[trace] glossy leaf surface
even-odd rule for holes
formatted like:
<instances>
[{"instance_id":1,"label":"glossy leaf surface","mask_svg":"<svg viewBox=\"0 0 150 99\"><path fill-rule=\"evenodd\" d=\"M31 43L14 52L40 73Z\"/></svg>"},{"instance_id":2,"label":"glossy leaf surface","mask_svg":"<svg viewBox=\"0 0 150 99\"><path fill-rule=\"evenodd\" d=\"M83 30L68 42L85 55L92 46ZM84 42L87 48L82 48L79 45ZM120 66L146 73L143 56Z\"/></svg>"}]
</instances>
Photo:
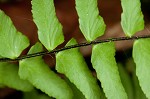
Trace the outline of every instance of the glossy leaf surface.
<instances>
[{"instance_id":1,"label":"glossy leaf surface","mask_svg":"<svg viewBox=\"0 0 150 99\"><path fill-rule=\"evenodd\" d=\"M50 69L47 64L44 63L44 61L41 56L32 58L28 59L25 59L19 62L20 65L19 72L20 77L23 79L29 80L29 82L30 82L37 88L44 92L50 96L54 97L58 99L72 99L73 95L72 91L65 81L63 80L56 74L52 71ZM38 43L32 47L31 48L28 54L29 54L42 51L42 45L39 43Z\"/></svg>"},{"instance_id":2,"label":"glossy leaf surface","mask_svg":"<svg viewBox=\"0 0 150 99\"><path fill-rule=\"evenodd\" d=\"M29 42L28 38L23 35L19 32L17 31L13 24L11 20L4 12L0 10L0 55L3 57L5 57L13 59L19 56L23 50L29 46Z\"/></svg>"},{"instance_id":3,"label":"glossy leaf surface","mask_svg":"<svg viewBox=\"0 0 150 99\"><path fill-rule=\"evenodd\" d=\"M60 44L64 41L63 33L62 31L62 27L58 20L56 16L54 4L54 1L52 0L32 0L32 10L34 22L36 23L38 30L38 37L41 42L46 48L46 49L50 51L57 47Z\"/></svg>"},{"instance_id":4,"label":"glossy leaf surface","mask_svg":"<svg viewBox=\"0 0 150 99\"><path fill-rule=\"evenodd\" d=\"M115 54L115 50L114 43L106 43L102 44L94 45L92 49L92 59L91 59L93 67L96 71L98 79L100 80L101 84L105 94L108 99L127 99L127 95L125 91L121 82L120 76L119 75L118 68L116 64L115 57L114 59Z\"/></svg>"},{"instance_id":5,"label":"glossy leaf surface","mask_svg":"<svg viewBox=\"0 0 150 99\"><path fill-rule=\"evenodd\" d=\"M141 9L141 5L140 0L121 0L121 1L123 12L121 16L121 24L124 31L127 36L132 36L137 32L144 29L144 22L143 15Z\"/></svg>"},{"instance_id":6,"label":"glossy leaf surface","mask_svg":"<svg viewBox=\"0 0 150 99\"><path fill-rule=\"evenodd\" d=\"M0 63L0 83L8 87L16 89L22 91L30 91L34 88L33 87L28 81L20 79L19 75L18 74L18 66L16 64L6 63Z\"/></svg>"},{"instance_id":7,"label":"glossy leaf surface","mask_svg":"<svg viewBox=\"0 0 150 99\"><path fill-rule=\"evenodd\" d=\"M141 39L136 41L135 40L133 47L133 58L136 64L136 74L138 78L139 82L140 85L143 91L146 95L148 99L150 99L150 85L149 87L150 79L150 75L149 77L150 73L150 61L149 63L150 57L149 58L150 52L150 39Z\"/></svg>"},{"instance_id":8,"label":"glossy leaf surface","mask_svg":"<svg viewBox=\"0 0 150 99\"><path fill-rule=\"evenodd\" d=\"M79 25L81 30L87 41L92 41L99 37L100 36L104 34L105 28L106 27L102 17L100 16L99 15L99 11L97 6L98 4L97 5L97 0L75 0L76 2L76 7L79 18Z\"/></svg>"},{"instance_id":9,"label":"glossy leaf surface","mask_svg":"<svg viewBox=\"0 0 150 99\"><path fill-rule=\"evenodd\" d=\"M96 80L93 76L91 72L88 68L87 64L85 62L83 57L79 51L79 49L77 48L73 49L70 49L65 51L59 52L56 56L56 70L61 73L65 74L66 76L70 81L71 82L82 92L86 99L100 99L101 95L101 92L99 86L97 84ZM77 43L73 38L67 45L67 46L72 45Z\"/></svg>"}]
</instances>

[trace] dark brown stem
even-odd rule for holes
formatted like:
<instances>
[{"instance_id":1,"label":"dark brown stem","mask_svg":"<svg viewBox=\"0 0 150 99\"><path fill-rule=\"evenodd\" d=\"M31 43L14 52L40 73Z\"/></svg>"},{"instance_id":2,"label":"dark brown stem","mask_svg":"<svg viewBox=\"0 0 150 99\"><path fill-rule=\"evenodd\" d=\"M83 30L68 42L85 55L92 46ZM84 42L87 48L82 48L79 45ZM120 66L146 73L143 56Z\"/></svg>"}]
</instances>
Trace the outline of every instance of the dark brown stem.
<instances>
[{"instance_id":1,"label":"dark brown stem","mask_svg":"<svg viewBox=\"0 0 150 99\"><path fill-rule=\"evenodd\" d=\"M66 50L74 48L82 47L91 45L103 43L110 42L118 41L133 40L142 39L146 38L150 38L150 35L142 35L144 36L139 36L125 37L112 38L108 39L97 40L89 42L81 43L69 46L64 47L59 49L55 49L49 52L49 51L40 52L26 55L22 56L19 57L14 59L4 58L0 58L0 62L13 62L25 59L34 57L38 56L49 55L53 54Z\"/></svg>"}]
</instances>

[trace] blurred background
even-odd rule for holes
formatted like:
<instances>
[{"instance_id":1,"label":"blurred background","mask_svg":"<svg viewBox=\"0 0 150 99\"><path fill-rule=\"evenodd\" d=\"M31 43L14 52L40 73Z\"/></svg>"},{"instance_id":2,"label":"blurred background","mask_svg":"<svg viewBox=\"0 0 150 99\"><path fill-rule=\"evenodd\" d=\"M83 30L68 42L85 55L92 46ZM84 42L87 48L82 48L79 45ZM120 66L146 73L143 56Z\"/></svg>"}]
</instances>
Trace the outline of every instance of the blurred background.
<instances>
[{"instance_id":1,"label":"blurred background","mask_svg":"<svg viewBox=\"0 0 150 99\"><path fill-rule=\"evenodd\" d=\"M38 40L37 33L37 28L33 21L32 17L31 8L31 0L0 0L0 9L4 11L12 20L18 31L19 31L26 35L30 40L31 45L30 46L34 45ZM78 43L85 42L87 42L86 41L81 32L79 28L78 17L75 8L75 0L54 0L56 9L56 13L59 20L63 26L63 29L65 37L65 42L60 46L58 47L63 47L73 36L76 40L77 38ZM121 8L120 0L98 0L98 6L100 11L100 15L103 17L107 27L106 30L105 35L97 39L99 39L109 38L116 37L125 36L123 32L120 24L121 16L122 9ZM123 62L131 56L132 47L133 41L122 41L120 42L116 42L116 51L117 49L116 56L116 60L120 62ZM144 15L145 21L145 28L144 30L137 33L136 35L143 35L150 34L150 0L141 0L142 6L142 10ZM0 99L21 99L22 95L22 92L17 91L13 89L7 88L3 88L1 89L0 90ZM90 61L91 47L90 46L81 48L81 52L85 57L85 59L92 71L92 67L90 65ZM48 56L44 57L47 64L49 64L52 69L54 69L55 61L54 56ZM51 62L48 61L51 60ZM42 98L45 99L47 98Z\"/></svg>"}]
</instances>

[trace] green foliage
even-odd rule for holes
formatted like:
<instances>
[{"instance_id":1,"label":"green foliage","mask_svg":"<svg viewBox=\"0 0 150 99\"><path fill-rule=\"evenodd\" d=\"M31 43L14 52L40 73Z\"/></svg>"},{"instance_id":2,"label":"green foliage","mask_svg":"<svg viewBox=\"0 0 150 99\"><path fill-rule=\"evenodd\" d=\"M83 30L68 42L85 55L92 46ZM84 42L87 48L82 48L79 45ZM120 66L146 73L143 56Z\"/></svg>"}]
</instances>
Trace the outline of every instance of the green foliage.
<instances>
[{"instance_id":1,"label":"green foliage","mask_svg":"<svg viewBox=\"0 0 150 99\"><path fill-rule=\"evenodd\" d=\"M72 83L66 78L65 79L65 80L72 90L74 95L73 98L74 99L87 99L85 97L79 89Z\"/></svg>"},{"instance_id":2,"label":"green foliage","mask_svg":"<svg viewBox=\"0 0 150 99\"><path fill-rule=\"evenodd\" d=\"M134 62L132 58L129 58L128 61L127 61L125 66L129 73L127 74L130 75L131 83L132 81L132 86L129 88L133 87L133 91L132 92L134 95L135 96L130 99L147 99L142 90L141 89L140 85L139 84L138 78L137 78L135 70L136 70L135 67L136 67Z\"/></svg>"},{"instance_id":3,"label":"green foliage","mask_svg":"<svg viewBox=\"0 0 150 99\"><path fill-rule=\"evenodd\" d=\"M2 84L11 88L12 88L22 91L30 91L34 88L33 87L28 81L20 79L19 75L18 74L18 66L16 64L6 63L0 63L0 84Z\"/></svg>"},{"instance_id":4,"label":"green foliage","mask_svg":"<svg viewBox=\"0 0 150 99\"><path fill-rule=\"evenodd\" d=\"M121 78L121 81L123 85L128 96L128 99L134 99L134 93L133 86L130 75L129 74L125 68L124 68L122 64L118 64L119 73ZM135 99L137 99L136 97Z\"/></svg>"},{"instance_id":5,"label":"green foliage","mask_svg":"<svg viewBox=\"0 0 150 99\"><path fill-rule=\"evenodd\" d=\"M101 91L96 82L96 80L93 76L89 69L88 68L86 63L85 62L83 57L79 51L79 50L77 47L76 49L72 49L61 52L59 52L56 56L56 70L61 73L65 74L68 79L74 84L75 84L78 89L85 95L86 99L100 99L101 95ZM76 42L73 38L66 46L76 44Z\"/></svg>"},{"instance_id":6,"label":"green foliage","mask_svg":"<svg viewBox=\"0 0 150 99\"><path fill-rule=\"evenodd\" d=\"M134 89L135 95L134 94L135 98L133 99L147 99L141 88L139 84L139 81L134 71L133 77L132 80L133 78L133 83L135 90Z\"/></svg>"},{"instance_id":7,"label":"green foliage","mask_svg":"<svg viewBox=\"0 0 150 99\"><path fill-rule=\"evenodd\" d=\"M24 49L28 47L29 43L29 40L23 35L18 31L17 31L12 22L10 18L6 15L5 14L4 12L0 10L0 20L1 18L0 23L0 55L3 57L11 58L12 59L18 57Z\"/></svg>"},{"instance_id":8,"label":"green foliage","mask_svg":"<svg viewBox=\"0 0 150 99\"><path fill-rule=\"evenodd\" d=\"M147 98L149 98L150 99L150 85L149 87L150 79L150 75L149 77L150 73L150 64L149 59L150 61L150 55L149 57L150 53L150 39L141 39L136 41L135 40L133 47L133 57L136 64L136 74L138 78L139 82L140 85L145 94L146 94Z\"/></svg>"},{"instance_id":9,"label":"green foliage","mask_svg":"<svg viewBox=\"0 0 150 99\"><path fill-rule=\"evenodd\" d=\"M99 13L97 5L97 0L75 0L76 2L76 7L79 18L80 28L83 34L87 40L88 41L92 41L96 39L98 37L104 34L105 28L105 24L102 17L99 16Z\"/></svg>"},{"instance_id":10,"label":"green foliage","mask_svg":"<svg viewBox=\"0 0 150 99\"><path fill-rule=\"evenodd\" d=\"M44 61L41 56L39 57L32 58L28 59L25 59L19 62L20 67L19 70L19 76L23 79L27 80L31 83L37 88L46 93L50 96L54 97L58 99L71 99L73 95L72 92L72 91L65 81L61 79L61 78L48 68L48 67L44 62ZM32 47L31 48L28 54L29 54L42 51L42 45L39 43L38 43Z\"/></svg>"},{"instance_id":11,"label":"green foliage","mask_svg":"<svg viewBox=\"0 0 150 99\"><path fill-rule=\"evenodd\" d=\"M102 44L94 45L92 51L92 59L91 59L93 66L96 71L98 78L101 82L103 90L104 90L105 94L108 99L127 99L127 96L123 87L120 79L118 70L114 56L115 54L115 48L113 43L106 43Z\"/></svg>"},{"instance_id":12,"label":"green foliage","mask_svg":"<svg viewBox=\"0 0 150 99\"><path fill-rule=\"evenodd\" d=\"M39 39L41 42L49 51L54 49L55 48L64 41L63 33L62 31L62 27L58 20L56 16L53 0L32 0L32 11L34 20L38 28L38 35Z\"/></svg>"},{"instance_id":13,"label":"green foliage","mask_svg":"<svg viewBox=\"0 0 150 99\"><path fill-rule=\"evenodd\" d=\"M34 90L30 92L25 92L23 95L23 99L53 99L47 96L48 95L38 93L36 90Z\"/></svg>"},{"instance_id":14,"label":"green foliage","mask_svg":"<svg viewBox=\"0 0 150 99\"><path fill-rule=\"evenodd\" d=\"M109 99L146 99L146 97L150 99L150 89L149 85L150 81L150 62L149 64L150 56L150 39L142 39L134 42L133 49L133 57L136 64L136 76L135 73L135 68L133 62L130 63L131 69L131 75L126 71L122 64L117 66L115 58L115 48L114 43L110 42L106 43L102 43L97 45L93 45L92 50L91 62L96 72L96 77L92 75L92 73L88 67L86 63L82 54L80 53L79 48L70 49L62 51L56 54L56 71L65 75L61 78L49 68L42 58L42 56L39 56L21 60L19 61L19 65L12 63L0 63L0 87L8 86L8 87L23 91L31 91L24 94L24 99L32 98L33 99L48 99L52 97L59 99L106 99L106 97ZM54 49L64 41L64 38L61 25L57 19L53 0L32 0L32 9L33 17L34 21L37 26L38 30L38 37L41 43L37 43L29 49L28 55L35 53L38 55L42 53L37 53L43 51L42 43L49 52ZM29 46L29 41L26 37L16 30L11 20L4 12L0 10L0 54L3 58L7 58L14 59L20 56L23 50ZM102 17L98 15L99 13L97 5L97 0L76 0L76 7L77 13L79 17L79 22L80 28L87 41L92 41L99 37L103 35L106 27ZM124 31L127 36L133 36L137 32L144 28L144 24L143 15L141 11L141 5L139 0L121 0L123 11L121 18L121 24ZM49 95L47 96L39 93L33 90L33 86ZM76 39L71 39L66 46L77 44ZM99 84L97 82L97 77L101 83ZM19 76L18 73L18 67L19 69ZM143 94L143 91L146 95ZM103 89L102 91L101 86Z\"/></svg>"},{"instance_id":15,"label":"green foliage","mask_svg":"<svg viewBox=\"0 0 150 99\"><path fill-rule=\"evenodd\" d=\"M141 5L140 0L121 0L122 8L123 8L123 12L121 16L121 24L124 31L127 36L132 36L137 32L144 29L144 22L143 15L141 11L141 7L140 9Z\"/></svg>"}]
</instances>

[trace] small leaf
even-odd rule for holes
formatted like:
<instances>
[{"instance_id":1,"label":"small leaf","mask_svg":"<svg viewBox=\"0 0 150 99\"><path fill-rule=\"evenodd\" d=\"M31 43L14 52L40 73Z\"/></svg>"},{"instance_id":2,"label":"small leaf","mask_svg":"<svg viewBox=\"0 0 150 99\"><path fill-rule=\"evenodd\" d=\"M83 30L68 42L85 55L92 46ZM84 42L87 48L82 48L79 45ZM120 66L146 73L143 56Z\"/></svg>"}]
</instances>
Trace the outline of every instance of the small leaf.
<instances>
[{"instance_id":1,"label":"small leaf","mask_svg":"<svg viewBox=\"0 0 150 99\"><path fill-rule=\"evenodd\" d=\"M118 66L119 72L121 79L121 81L123 85L128 96L128 99L134 99L134 94L133 87L130 76L123 66L123 65L119 63ZM135 97L135 99L136 99L136 98Z\"/></svg>"},{"instance_id":2,"label":"small leaf","mask_svg":"<svg viewBox=\"0 0 150 99\"><path fill-rule=\"evenodd\" d=\"M6 15L5 14L4 12L0 10L0 55L3 57L11 58L11 59L15 58L19 56L23 50L29 46L29 42L28 38L23 35L19 32L17 31L12 22L10 18Z\"/></svg>"},{"instance_id":3,"label":"small leaf","mask_svg":"<svg viewBox=\"0 0 150 99\"><path fill-rule=\"evenodd\" d=\"M121 16L121 24L124 31L126 35L131 37L132 36L137 32L143 30L144 28L144 22L143 15L141 11L141 7L140 0L121 0L122 8L123 8L123 12Z\"/></svg>"},{"instance_id":4,"label":"small leaf","mask_svg":"<svg viewBox=\"0 0 150 99\"><path fill-rule=\"evenodd\" d=\"M93 66L96 71L98 79L101 81L101 84L105 94L108 99L127 99L127 96L122 84L121 81L118 70L114 56L115 54L115 50L114 43L106 43L102 44L94 45L92 49L92 59L91 59Z\"/></svg>"},{"instance_id":5,"label":"small leaf","mask_svg":"<svg viewBox=\"0 0 150 99\"><path fill-rule=\"evenodd\" d=\"M43 45L47 48L47 50L51 51L52 50L55 48L64 41L63 33L62 31L62 27L58 20L56 16L54 4L54 1L52 0L32 0L32 11L34 20L38 28L38 35L39 39Z\"/></svg>"},{"instance_id":6,"label":"small leaf","mask_svg":"<svg viewBox=\"0 0 150 99\"><path fill-rule=\"evenodd\" d=\"M100 99L101 95L101 91L97 83L95 78L93 76L86 63L87 62L85 62L83 57L79 51L79 49L77 48L73 49L70 49L65 51L59 52L56 56L56 70L61 73L65 74L66 76L70 81L71 82L82 92L86 99ZM77 43L76 42L75 39L72 39L66 46L72 45Z\"/></svg>"},{"instance_id":7,"label":"small leaf","mask_svg":"<svg viewBox=\"0 0 150 99\"><path fill-rule=\"evenodd\" d=\"M140 85L143 91L146 95L148 99L150 99L150 85L149 87L150 81L150 61L149 63L150 57L149 58L150 52L150 39L139 39L141 40L137 40L134 42L133 49L133 58L136 64L136 74L138 78L139 82Z\"/></svg>"},{"instance_id":8,"label":"small leaf","mask_svg":"<svg viewBox=\"0 0 150 99\"><path fill-rule=\"evenodd\" d=\"M19 71L19 75L22 79L29 80L30 84L31 83L37 88L46 93L50 96L54 97L58 99L72 99L73 95L72 91L65 81L63 80L57 75L52 71L50 69L47 64L44 63L44 61L41 56L32 58L28 59L25 59L19 62L20 66ZM38 43L32 47L31 48L28 54L30 54L42 51L42 45L39 43Z\"/></svg>"},{"instance_id":9,"label":"small leaf","mask_svg":"<svg viewBox=\"0 0 150 99\"><path fill-rule=\"evenodd\" d=\"M97 5L97 0L75 0L76 2L76 7L79 18L79 22L80 28L83 34L87 40L88 41L92 41L94 40L98 37L104 34L105 28L106 26L104 22L102 17L100 16L99 15L99 11Z\"/></svg>"},{"instance_id":10,"label":"small leaf","mask_svg":"<svg viewBox=\"0 0 150 99\"><path fill-rule=\"evenodd\" d=\"M0 63L0 83L11 88L12 88L22 91L29 91L33 90L33 87L28 81L20 79L20 78L18 74L18 66L16 64L4 63Z\"/></svg>"}]
</instances>

